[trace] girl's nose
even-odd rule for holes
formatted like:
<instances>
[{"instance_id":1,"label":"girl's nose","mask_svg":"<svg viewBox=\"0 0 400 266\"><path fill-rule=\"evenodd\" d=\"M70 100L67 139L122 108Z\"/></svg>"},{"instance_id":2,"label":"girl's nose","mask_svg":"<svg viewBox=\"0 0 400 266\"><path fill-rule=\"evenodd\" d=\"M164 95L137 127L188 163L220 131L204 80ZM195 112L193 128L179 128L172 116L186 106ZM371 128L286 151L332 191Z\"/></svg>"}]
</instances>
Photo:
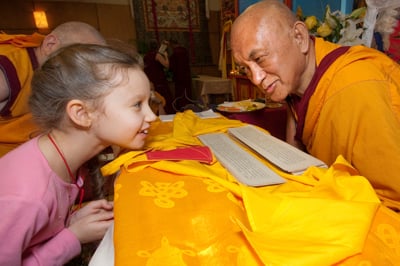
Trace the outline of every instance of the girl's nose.
<instances>
[{"instance_id":1,"label":"girl's nose","mask_svg":"<svg viewBox=\"0 0 400 266\"><path fill-rule=\"evenodd\" d=\"M149 104L148 107L146 111L145 117L145 121L150 122L152 122L156 120L157 118L156 113L155 115L151 108Z\"/></svg>"}]
</instances>

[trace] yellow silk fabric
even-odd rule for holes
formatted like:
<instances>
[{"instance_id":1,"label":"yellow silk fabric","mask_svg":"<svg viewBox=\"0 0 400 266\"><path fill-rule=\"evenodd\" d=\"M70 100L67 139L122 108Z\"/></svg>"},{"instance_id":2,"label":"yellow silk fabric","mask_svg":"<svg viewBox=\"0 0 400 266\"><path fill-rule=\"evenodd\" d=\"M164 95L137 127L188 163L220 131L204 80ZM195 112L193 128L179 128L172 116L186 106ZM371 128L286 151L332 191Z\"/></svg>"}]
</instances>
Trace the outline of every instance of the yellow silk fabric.
<instances>
[{"instance_id":1,"label":"yellow silk fabric","mask_svg":"<svg viewBox=\"0 0 400 266\"><path fill-rule=\"evenodd\" d=\"M7 34L3 32L0 32L0 43L5 42L17 47L39 47L45 37L44 35L38 33L34 33L30 35L19 34L15 35Z\"/></svg>"},{"instance_id":2,"label":"yellow silk fabric","mask_svg":"<svg viewBox=\"0 0 400 266\"><path fill-rule=\"evenodd\" d=\"M115 184L115 265L322 265L356 265L363 263L374 265L394 265L400 260L400 244L399 240L400 216L381 205L368 181L357 173L341 156L327 169L311 167L301 176L292 176L273 169L288 180L285 184L258 188L248 187L237 183L231 175L217 162L209 165L194 161L147 161L144 152L132 152L123 155L102 169L106 175L122 165L121 173ZM190 111L178 115L174 123L155 123L147 147L160 149L164 140L166 146L200 144L194 136L199 132L223 130L228 126L240 126L235 121L224 119L198 119Z\"/></svg>"},{"instance_id":3,"label":"yellow silk fabric","mask_svg":"<svg viewBox=\"0 0 400 266\"><path fill-rule=\"evenodd\" d=\"M8 58L13 63L16 68L21 90L10 109L11 113L9 117L0 117L0 157L36 135L38 131L38 127L34 123L31 116L27 102L31 92L31 81L34 71L27 52L26 49L20 49L27 47L39 47L45 36L37 33L30 35L11 35L3 33L0 33L0 53Z\"/></svg>"}]
</instances>

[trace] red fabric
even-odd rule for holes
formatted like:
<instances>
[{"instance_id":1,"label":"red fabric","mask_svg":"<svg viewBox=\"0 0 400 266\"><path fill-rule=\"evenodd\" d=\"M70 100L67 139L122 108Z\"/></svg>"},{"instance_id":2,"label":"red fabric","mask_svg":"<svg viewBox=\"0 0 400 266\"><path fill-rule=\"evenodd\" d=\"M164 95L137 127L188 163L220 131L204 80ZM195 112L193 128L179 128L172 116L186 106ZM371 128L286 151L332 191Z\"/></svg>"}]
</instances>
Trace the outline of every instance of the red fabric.
<instances>
[{"instance_id":1,"label":"red fabric","mask_svg":"<svg viewBox=\"0 0 400 266\"><path fill-rule=\"evenodd\" d=\"M285 103L282 107L276 108L266 108L254 111L248 112L242 112L234 113L224 112L218 111L223 115L228 118L232 119L239 120L246 123L255 125L260 127L268 131L272 135L284 141L286 140L286 132L287 108Z\"/></svg>"},{"instance_id":2,"label":"red fabric","mask_svg":"<svg viewBox=\"0 0 400 266\"><path fill-rule=\"evenodd\" d=\"M396 61L400 63L400 20L398 20L397 25L394 29L394 31L390 36L390 45L388 49L387 54Z\"/></svg>"},{"instance_id":3,"label":"red fabric","mask_svg":"<svg viewBox=\"0 0 400 266\"><path fill-rule=\"evenodd\" d=\"M160 150L150 151L146 153L148 160L171 160L175 161L182 160L195 160L209 164L213 161L213 157L210 149L206 146L193 146L195 147L179 148L172 150L162 151Z\"/></svg>"}]
</instances>

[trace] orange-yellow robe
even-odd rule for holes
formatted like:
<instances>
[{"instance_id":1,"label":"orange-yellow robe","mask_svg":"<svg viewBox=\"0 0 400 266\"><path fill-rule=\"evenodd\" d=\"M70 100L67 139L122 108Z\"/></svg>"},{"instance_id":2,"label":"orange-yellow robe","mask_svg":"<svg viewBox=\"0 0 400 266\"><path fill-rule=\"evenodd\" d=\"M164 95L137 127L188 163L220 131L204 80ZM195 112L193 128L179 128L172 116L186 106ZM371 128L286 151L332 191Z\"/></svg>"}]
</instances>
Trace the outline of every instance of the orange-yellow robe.
<instances>
[{"instance_id":1,"label":"orange-yellow robe","mask_svg":"<svg viewBox=\"0 0 400 266\"><path fill-rule=\"evenodd\" d=\"M6 106L0 110L0 156L1 156L29 139L38 129L32 121L28 106L28 100L31 90L31 80L33 75L34 69L39 66L32 47L39 46L43 39L43 35L35 34L29 36L0 34L0 69L6 77L10 90L10 95Z\"/></svg>"},{"instance_id":2,"label":"orange-yellow robe","mask_svg":"<svg viewBox=\"0 0 400 266\"><path fill-rule=\"evenodd\" d=\"M303 131L302 140L309 152L329 164L333 163L338 155L342 155L364 176L371 182L377 193L387 206L400 208L400 66L385 55L375 50L355 45L331 65L317 85L314 93L310 98ZM317 66L321 61L323 57L338 46L316 38L315 43Z\"/></svg>"}]
</instances>

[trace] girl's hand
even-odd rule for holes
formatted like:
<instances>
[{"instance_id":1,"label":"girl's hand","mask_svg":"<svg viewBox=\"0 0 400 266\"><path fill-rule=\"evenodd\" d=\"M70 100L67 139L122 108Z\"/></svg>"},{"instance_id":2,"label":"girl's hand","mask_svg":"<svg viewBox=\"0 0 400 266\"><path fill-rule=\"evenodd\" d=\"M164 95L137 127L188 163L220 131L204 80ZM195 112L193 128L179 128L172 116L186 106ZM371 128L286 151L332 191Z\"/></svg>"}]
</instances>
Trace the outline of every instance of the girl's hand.
<instances>
[{"instance_id":1,"label":"girl's hand","mask_svg":"<svg viewBox=\"0 0 400 266\"><path fill-rule=\"evenodd\" d=\"M71 218L68 229L73 232L82 244L91 242L102 239L106 231L113 220L113 203L105 200L98 200L87 203L82 209L80 209L71 216Z\"/></svg>"}]
</instances>

